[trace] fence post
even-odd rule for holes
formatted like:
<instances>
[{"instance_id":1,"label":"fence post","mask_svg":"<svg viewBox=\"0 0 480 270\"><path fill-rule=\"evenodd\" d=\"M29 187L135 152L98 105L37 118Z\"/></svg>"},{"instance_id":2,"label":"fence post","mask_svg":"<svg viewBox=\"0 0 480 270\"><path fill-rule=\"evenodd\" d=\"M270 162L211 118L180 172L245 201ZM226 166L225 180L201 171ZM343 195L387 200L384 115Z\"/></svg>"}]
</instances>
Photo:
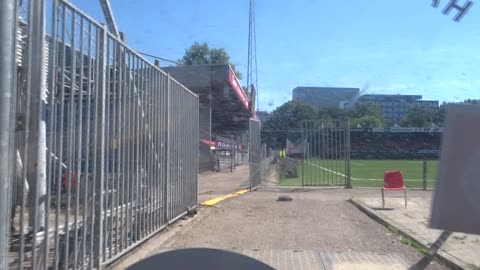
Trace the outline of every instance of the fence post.
<instances>
[{"instance_id":1,"label":"fence post","mask_svg":"<svg viewBox=\"0 0 480 270\"><path fill-rule=\"evenodd\" d=\"M425 160L423 160L423 190L427 190L427 161Z\"/></svg>"},{"instance_id":2,"label":"fence post","mask_svg":"<svg viewBox=\"0 0 480 270\"><path fill-rule=\"evenodd\" d=\"M15 179L13 175L14 146L15 114L16 66L16 55L15 51L16 47L17 9L17 0L5 0L0 5L0 102L0 185L3 193L0 197L0 215L4 221L0 229L0 269L8 269L9 242L11 201L11 185Z\"/></svg>"},{"instance_id":3,"label":"fence post","mask_svg":"<svg viewBox=\"0 0 480 270\"><path fill-rule=\"evenodd\" d=\"M29 215L29 225L33 227L34 242L36 241L35 237L38 230L45 225L47 183L46 174L46 102L46 82L45 45L45 15L44 17L45 2L41 0L36 1L32 1L29 10L29 15L28 34L29 38L28 47L27 90L31 94L30 111L30 115L27 115L31 120L29 125L28 154L30 162L27 162L27 178L31 188L28 198L30 206ZM36 263L36 249L32 249L32 261Z\"/></svg>"},{"instance_id":4,"label":"fence post","mask_svg":"<svg viewBox=\"0 0 480 270\"><path fill-rule=\"evenodd\" d=\"M352 188L351 179L351 162L350 155L351 151L350 134L350 120L351 119L347 118L346 129L346 140L345 144L346 160L346 171L347 179L346 188Z\"/></svg>"},{"instance_id":5,"label":"fence post","mask_svg":"<svg viewBox=\"0 0 480 270\"><path fill-rule=\"evenodd\" d=\"M96 149L95 180L95 209L94 213L95 217L94 235L96 236L97 241L94 242L95 249L94 254L95 265L97 269L102 269L102 264L105 254L103 247L104 242L103 227L104 196L105 166L105 151L106 145L105 136L106 114L106 79L107 65L106 67L107 57L106 53L107 49L107 30L105 25L100 29L99 38L99 75L99 88L95 98L96 98L97 114L95 123Z\"/></svg>"},{"instance_id":6,"label":"fence post","mask_svg":"<svg viewBox=\"0 0 480 270\"><path fill-rule=\"evenodd\" d=\"M166 169L164 185L163 190L163 194L164 216L165 224L169 224L169 206L170 208L169 193L170 178L171 168L170 156L171 146L171 91L171 76L169 72L167 75L167 112L166 119L167 123L166 127Z\"/></svg>"}]
</instances>

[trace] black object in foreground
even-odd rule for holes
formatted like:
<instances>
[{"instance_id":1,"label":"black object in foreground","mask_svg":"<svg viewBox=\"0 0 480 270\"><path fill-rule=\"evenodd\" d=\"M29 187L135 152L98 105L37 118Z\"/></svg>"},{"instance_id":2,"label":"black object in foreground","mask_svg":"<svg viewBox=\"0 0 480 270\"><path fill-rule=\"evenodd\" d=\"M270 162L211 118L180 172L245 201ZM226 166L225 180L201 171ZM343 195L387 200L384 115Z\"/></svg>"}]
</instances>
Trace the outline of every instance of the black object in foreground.
<instances>
[{"instance_id":1,"label":"black object in foreground","mask_svg":"<svg viewBox=\"0 0 480 270\"><path fill-rule=\"evenodd\" d=\"M160 253L145 259L127 268L129 270L171 269L184 270L197 269L222 270L226 269L233 270L247 269L252 270L273 270L273 268L264 263L247 256L228 251L215 249L201 248L189 248L187 249L181 249Z\"/></svg>"},{"instance_id":2,"label":"black object in foreground","mask_svg":"<svg viewBox=\"0 0 480 270\"><path fill-rule=\"evenodd\" d=\"M279 196L277 200L278 201L290 201L294 200L290 197L285 195L281 195L283 196Z\"/></svg>"}]
</instances>

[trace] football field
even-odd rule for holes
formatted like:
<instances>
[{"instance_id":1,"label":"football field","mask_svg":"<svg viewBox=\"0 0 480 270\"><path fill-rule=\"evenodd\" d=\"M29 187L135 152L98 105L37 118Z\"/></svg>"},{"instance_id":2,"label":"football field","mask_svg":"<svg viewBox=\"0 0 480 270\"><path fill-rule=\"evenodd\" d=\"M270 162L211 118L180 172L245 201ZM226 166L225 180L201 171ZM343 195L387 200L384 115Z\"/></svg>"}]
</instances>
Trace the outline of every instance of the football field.
<instances>
[{"instance_id":1,"label":"football field","mask_svg":"<svg viewBox=\"0 0 480 270\"><path fill-rule=\"evenodd\" d=\"M418 188L423 187L423 164L422 160L351 160L351 178L353 187L381 187L383 184L383 177L384 171L393 170L397 170L402 171L407 188ZM308 160L304 162L303 167L300 163L297 167L298 176L295 178L285 178L281 179L280 184L290 186L301 186L303 177L303 184L308 185L316 184L323 185L340 185L344 183L345 175L344 161L339 160L335 161ZM427 188L433 188L438 169L438 160L427 160Z\"/></svg>"}]
</instances>

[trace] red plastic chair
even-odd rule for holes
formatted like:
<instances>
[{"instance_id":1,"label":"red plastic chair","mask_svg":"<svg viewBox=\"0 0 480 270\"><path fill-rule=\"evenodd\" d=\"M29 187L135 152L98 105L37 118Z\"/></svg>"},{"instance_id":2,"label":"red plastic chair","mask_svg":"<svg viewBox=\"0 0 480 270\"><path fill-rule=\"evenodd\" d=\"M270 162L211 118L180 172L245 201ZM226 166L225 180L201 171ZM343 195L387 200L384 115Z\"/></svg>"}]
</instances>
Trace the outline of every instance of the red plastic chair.
<instances>
[{"instance_id":1,"label":"red plastic chair","mask_svg":"<svg viewBox=\"0 0 480 270\"><path fill-rule=\"evenodd\" d=\"M404 183L403 176L401 171L385 171L384 174L384 185L382 189L382 207L385 208L385 197L384 192L387 191L398 191L402 190L404 191L405 203L405 208L407 208L407 197L406 188Z\"/></svg>"}]
</instances>

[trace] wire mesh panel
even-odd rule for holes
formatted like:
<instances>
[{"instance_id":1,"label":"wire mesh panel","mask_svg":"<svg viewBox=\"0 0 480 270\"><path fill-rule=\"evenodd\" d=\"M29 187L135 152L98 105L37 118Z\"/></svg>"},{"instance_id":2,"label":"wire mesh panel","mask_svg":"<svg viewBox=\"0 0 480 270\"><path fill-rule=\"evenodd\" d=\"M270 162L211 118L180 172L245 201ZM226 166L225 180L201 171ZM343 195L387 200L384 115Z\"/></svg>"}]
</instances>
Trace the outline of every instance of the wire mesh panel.
<instances>
[{"instance_id":1,"label":"wire mesh panel","mask_svg":"<svg viewBox=\"0 0 480 270\"><path fill-rule=\"evenodd\" d=\"M350 139L349 134L350 130L347 121L326 122L310 121L304 123L303 134L300 134L304 143L303 158L301 170L302 185L307 186L330 185L340 185L350 187Z\"/></svg>"},{"instance_id":2,"label":"wire mesh panel","mask_svg":"<svg viewBox=\"0 0 480 270\"><path fill-rule=\"evenodd\" d=\"M13 199L9 261L9 269L90 269L105 266L197 205L198 97L161 70L144 59L101 25L66 1L51 0L47 6L42 0L23 2L27 15L20 23L18 67L16 154L15 167L17 174L15 178L16 195ZM51 17L44 14L45 6L51 8ZM37 21L41 27L32 24Z\"/></svg>"},{"instance_id":3,"label":"wire mesh panel","mask_svg":"<svg viewBox=\"0 0 480 270\"><path fill-rule=\"evenodd\" d=\"M250 175L250 189L253 189L260 185L262 181L261 160L261 156L262 150L260 134L260 123L258 120L250 119L249 126L249 153Z\"/></svg>"}]
</instances>

